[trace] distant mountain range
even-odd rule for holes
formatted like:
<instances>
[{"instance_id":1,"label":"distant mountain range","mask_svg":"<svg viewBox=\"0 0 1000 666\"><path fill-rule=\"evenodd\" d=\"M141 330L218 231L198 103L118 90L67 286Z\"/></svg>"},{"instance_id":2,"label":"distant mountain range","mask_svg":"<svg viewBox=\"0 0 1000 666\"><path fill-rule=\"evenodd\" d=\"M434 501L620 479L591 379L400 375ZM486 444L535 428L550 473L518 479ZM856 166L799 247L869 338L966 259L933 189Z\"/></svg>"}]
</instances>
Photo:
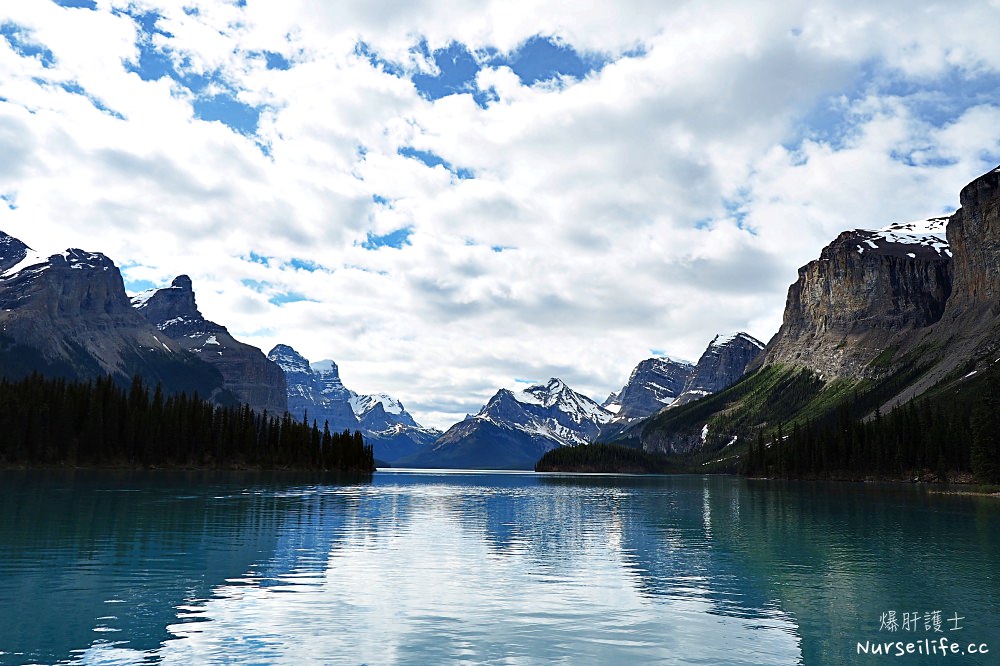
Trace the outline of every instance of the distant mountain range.
<instances>
[{"instance_id":1,"label":"distant mountain range","mask_svg":"<svg viewBox=\"0 0 1000 666\"><path fill-rule=\"evenodd\" d=\"M588 442L598 435L601 426L611 421L615 415L589 398L574 391L559 379L552 378L547 383L532 386L517 392L501 388L478 413L452 426L427 449L400 460L398 465L413 467L507 469L531 469L542 454L555 447L576 445Z\"/></svg>"},{"instance_id":2,"label":"distant mountain range","mask_svg":"<svg viewBox=\"0 0 1000 666\"><path fill-rule=\"evenodd\" d=\"M430 467L531 468L540 455L556 446L574 446L608 436L688 396L701 395L736 380L746 364L745 356L761 346L743 333L716 339L697 365L662 357L642 361L622 388L601 406L555 379L516 393L502 388L477 414L443 432L420 426L399 401L386 394L361 395L344 386L334 360L311 363L289 345L276 345L269 354L235 339L224 325L206 319L198 308L191 278L181 274L167 286L127 297L118 267L103 254L74 249L44 258L13 237L0 233L0 359L3 376L16 378L33 372L75 379L93 378L110 374L124 384L138 373L151 385L160 383L166 392L194 392L221 405L246 404L259 413L282 414L287 411L296 419L308 419L333 431L360 430L374 449L376 458L388 464Z\"/></svg>"},{"instance_id":3,"label":"distant mountain range","mask_svg":"<svg viewBox=\"0 0 1000 666\"><path fill-rule=\"evenodd\" d=\"M235 339L224 325L209 321L199 312L191 279L181 274L170 285L128 298L117 266L103 254L76 249L45 256L0 231L0 374L14 379L34 372L75 380L110 375L126 385L136 373L167 392L194 392L221 405L246 404L261 412L289 414L337 431L360 430L375 449L376 458L396 466L528 469L548 450L608 441L718 469L730 469L747 455L748 439L779 434L786 423L802 429L840 418L871 419L919 396L959 401L958 432L967 432L971 400L991 384L1000 344L1000 169L974 180L961 193L962 208L950 217L842 233L803 268L789 289L782 326L766 346L745 332L715 336L696 364L661 356L640 361L623 387L599 404L556 379L518 391L501 389L477 412L443 432L420 426L399 401L383 393L361 395L344 386L334 360L311 363L289 345L277 345L269 354ZM758 455L760 469L772 464L768 454Z\"/></svg>"},{"instance_id":4,"label":"distant mountain range","mask_svg":"<svg viewBox=\"0 0 1000 666\"><path fill-rule=\"evenodd\" d=\"M571 447L611 438L630 426L673 405L681 398L695 399L725 387L741 378L747 366L763 348L763 344L745 333L716 336L696 365L664 357L646 359L638 364L621 390L611 394L602 405L575 391L557 377L517 392L502 388L474 415L453 426L430 446L397 462L404 467L531 469L544 453L558 447Z\"/></svg>"},{"instance_id":5,"label":"distant mountain range","mask_svg":"<svg viewBox=\"0 0 1000 666\"><path fill-rule=\"evenodd\" d=\"M441 432L418 424L399 401L386 394L360 395L346 388L340 379L338 365L332 359L311 363L289 345L279 344L269 352L268 358L282 369L287 382L289 412L297 419L307 418L310 422L314 420L321 426L327 424L331 431L360 430L374 449L376 459L392 464L404 457L420 451L440 436Z\"/></svg>"}]
</instances>

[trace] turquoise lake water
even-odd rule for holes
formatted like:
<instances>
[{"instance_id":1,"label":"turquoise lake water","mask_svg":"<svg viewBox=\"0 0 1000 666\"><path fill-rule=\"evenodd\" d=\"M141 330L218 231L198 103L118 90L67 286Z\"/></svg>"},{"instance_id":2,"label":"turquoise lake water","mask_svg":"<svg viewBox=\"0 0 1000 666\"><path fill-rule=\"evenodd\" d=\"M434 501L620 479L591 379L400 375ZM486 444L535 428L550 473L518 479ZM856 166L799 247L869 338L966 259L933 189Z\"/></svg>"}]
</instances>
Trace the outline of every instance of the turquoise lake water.
<instances>
[{"instance_id":1,"label":"turquoise lake water","mask_svg":"<svg viewBox=\"0 0 1000 666\"><path fill-rule=\"evenodd\" d=\"M427 664L464 663L522 664L1000 664L1000 498L941 495L916 485L828 484L754 481L730 477L654 477L380 472L364 481L289 475L140 472L28 472L0 471L0 664Z\"/></svg>"}]
</instances>

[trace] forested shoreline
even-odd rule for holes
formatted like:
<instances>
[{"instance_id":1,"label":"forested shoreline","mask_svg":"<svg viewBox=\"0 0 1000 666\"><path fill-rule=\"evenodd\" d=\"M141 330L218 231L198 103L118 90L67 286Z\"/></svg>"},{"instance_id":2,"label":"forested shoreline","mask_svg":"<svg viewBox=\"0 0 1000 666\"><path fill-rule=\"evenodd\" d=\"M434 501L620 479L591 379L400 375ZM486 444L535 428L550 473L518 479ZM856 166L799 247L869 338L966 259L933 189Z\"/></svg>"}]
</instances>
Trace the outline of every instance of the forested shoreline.
<instances>
[{"instance_id":1,"label":"forested shoreline","mask_svg":"<svg viewBox=\"0 0 1000 666\"><path fill-rule=\"evenodd\" d=\"M0 467L116 467L338 471L370 473L375 470L372 447L366 444L360 432L330 432L328 426L294 420L287 412L282 415L258 414L245 405L224 407L210 403L196 393L165 395L160 386L149 387L137 376L127 389L110 377L84 382L44 377L38 374L16 381L0 379Z\"/></svg>"}]
</instances>

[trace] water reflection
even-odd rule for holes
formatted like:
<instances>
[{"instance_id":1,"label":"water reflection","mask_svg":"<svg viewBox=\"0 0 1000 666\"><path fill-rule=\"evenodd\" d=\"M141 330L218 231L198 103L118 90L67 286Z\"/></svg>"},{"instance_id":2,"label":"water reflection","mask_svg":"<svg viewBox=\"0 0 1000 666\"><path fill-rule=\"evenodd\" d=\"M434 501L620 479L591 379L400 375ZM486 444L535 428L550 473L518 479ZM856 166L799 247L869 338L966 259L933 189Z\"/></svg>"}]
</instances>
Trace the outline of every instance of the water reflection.
<instances>
[{"instance_id":1,"label":"water reflection","mask_svg":"<svg viewBox=\"0 0 1000 666\"><path fill-rule=\"evenodd\" d=\"M370 663L519 662L735 664L864 663L855 652L856 641L898 638L879 633L878 616L884 609L955 610L968 618L967 638L1000 645L997 541L1000 509L992 498L942 497L913 488L755 482L723 477L609 477L517 474L378 473L370 484L233 479L95 478L39 483L37 478L4 476L0 525L0 621L15 630L0 633L0 663L71 661L86 663Z\"/></svg>"}]
</instances>

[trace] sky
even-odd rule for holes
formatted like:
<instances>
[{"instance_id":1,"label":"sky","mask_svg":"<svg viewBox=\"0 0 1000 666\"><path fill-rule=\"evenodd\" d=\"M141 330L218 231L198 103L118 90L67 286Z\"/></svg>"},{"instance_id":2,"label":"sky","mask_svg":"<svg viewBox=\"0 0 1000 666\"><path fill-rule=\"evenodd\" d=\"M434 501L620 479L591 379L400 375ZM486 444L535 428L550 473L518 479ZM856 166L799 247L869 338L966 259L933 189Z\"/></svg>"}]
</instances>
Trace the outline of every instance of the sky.
<instances>
[{"instance_id":1,"label":"sky","mask_svg":"<svg viewBox=\"0 0 1000 666\"><path fill-rule=\"evenodd\" d=\"M766 342L777 330L795 273L840 232L952 213L962 186L1000 162L1000 1L715 1L711 2L479 0L327 2L323 0L21 0L0 4L0 228L43 253L74 247L106 253L120 268L130 293L166 285L178 274L191 275L201 312L266 353L276 343L289 344L312 361L335 359L345 385L360 393L386 392L401 400L420 423L443 429L480 408L496 390L557 378L599 401L623 385L636 363L658 354L695 361L716 333L744 330Z\"/></svg>"}]
</instances>

